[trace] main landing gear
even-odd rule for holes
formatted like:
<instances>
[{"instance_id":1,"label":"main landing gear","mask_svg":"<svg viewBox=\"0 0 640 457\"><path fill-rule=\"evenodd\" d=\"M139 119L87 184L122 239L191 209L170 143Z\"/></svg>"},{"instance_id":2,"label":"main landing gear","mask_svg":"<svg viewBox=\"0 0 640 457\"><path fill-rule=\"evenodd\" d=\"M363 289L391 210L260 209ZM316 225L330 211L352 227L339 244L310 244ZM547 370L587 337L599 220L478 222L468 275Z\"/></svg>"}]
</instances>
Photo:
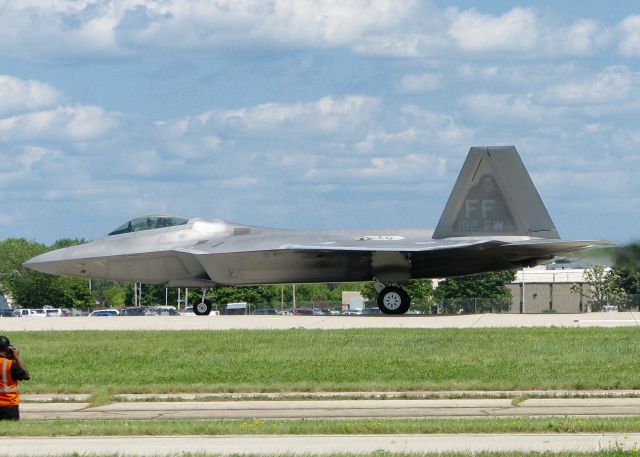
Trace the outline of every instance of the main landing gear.
<instances>
[{"instance_id":1,"label":"main landing gear","mask_svg":"<svg viewBox=\"0 0 640 457\"><path fill-rule=\"evenodd\" d=\"M410 306L411 299L408 293L397 284L392 284L388 285L375 281L374 283L374 287L378 293L377 300L378 306L382 313L387 314L403 314L407 312Z\"/></svg>"}]
</instances>

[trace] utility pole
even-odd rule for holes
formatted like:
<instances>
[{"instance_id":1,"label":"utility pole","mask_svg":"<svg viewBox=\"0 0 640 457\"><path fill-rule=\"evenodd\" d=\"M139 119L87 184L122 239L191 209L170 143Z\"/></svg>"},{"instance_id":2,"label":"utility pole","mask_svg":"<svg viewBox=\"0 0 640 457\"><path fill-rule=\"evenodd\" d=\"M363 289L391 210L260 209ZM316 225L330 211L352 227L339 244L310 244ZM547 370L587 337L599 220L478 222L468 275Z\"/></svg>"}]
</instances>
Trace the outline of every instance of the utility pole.
<instances>
[{"instance_id":1,"label":"utility pole","mask_svg":"<svg viewBox=\"0 0 640 457\"><path fill-rule=\"evenodd\" d=\"M283 311L284 305L284 286L285 285L281 284L281 312Z\"/></svg>"}]
</instances>

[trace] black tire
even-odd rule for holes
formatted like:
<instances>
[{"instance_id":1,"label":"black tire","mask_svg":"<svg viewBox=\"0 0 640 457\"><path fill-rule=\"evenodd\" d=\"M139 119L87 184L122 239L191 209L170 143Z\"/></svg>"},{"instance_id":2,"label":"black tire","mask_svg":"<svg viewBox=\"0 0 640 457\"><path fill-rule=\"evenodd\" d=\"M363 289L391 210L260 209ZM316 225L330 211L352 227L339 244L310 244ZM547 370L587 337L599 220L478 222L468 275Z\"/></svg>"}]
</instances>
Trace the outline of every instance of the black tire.
<instances>
[{"instance_id":1,"label":"black tire","mask_svg":"<svg viewBox=\"0 0 640 457\"><path fill-rule=\"evenodd\" d=\"M394 286L387 286L378 294L377 301L378 306L382 313L394 315L395 314L403 314L407 312L410 306L410 295L400 287Z\"/></svg>"},{"instance_id":2,"label":"black tire","mask_svg":"<svg viewBox=\"0 0 640 457\"><path fill-rule=\"evenodd\" d=\"M212 309L211 304L204 302L205 303L201 302L199 303L193 307L194 314L199 315L208 315L210 314Z\"/></svg>"}]
</instances>

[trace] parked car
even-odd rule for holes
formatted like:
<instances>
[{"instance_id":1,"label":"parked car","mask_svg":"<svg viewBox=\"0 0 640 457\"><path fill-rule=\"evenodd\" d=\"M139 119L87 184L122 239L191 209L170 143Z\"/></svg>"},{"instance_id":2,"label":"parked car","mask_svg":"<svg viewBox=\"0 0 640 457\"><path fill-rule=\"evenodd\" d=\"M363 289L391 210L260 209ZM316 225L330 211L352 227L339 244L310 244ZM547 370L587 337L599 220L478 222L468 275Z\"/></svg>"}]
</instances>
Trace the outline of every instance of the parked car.
<instances>
[{"instance_id":1,"label":"parked car","mask_svg":"<svg viewBox=\"0 0 640 457\"><path fill-rule=\"evenodd\" d=\"M54 308L46 308L45 311L47 317L65 317L70 316L70 311L66 309Z\"/></svg>"},{"instance_id":2,"label":"parked car","mask_svg":"<svg viewBox=\"0 0 640 457\"><path fill-rule=\"evenodd\" d=\"M176 310L176 308L172 306L171 306L158 306L150 309L150 314L154 315L171 316L176 316L181 314Z\"/></svg>"},{"instance_id":3,"label":"parked car","mask_svg":"<svg viewBox=\"0 0 640 457\"><path fill-rule=\"evenodd\" d=\"M324 316L332 315L331 310L323 308L313 308L313 311L314 315L319 316L326 315Z\"/></svg>"},{"instance_id":4,"label":"parked car","mask_svg":"<svg viewBox=\"0 0 640 457\"><path fill-rule=\"evenodd\" d=\"M378 308L365 308L362 310L362 314L365 315L382 315L382 313L380 309Z\"/></svg>"},{"instance_id":5,"label":"parked car","mask_svg":"<svg viewBox=\"0 0 640 457\"><path fill-rule=\"evenodd\" d=\"M270 308L266 308L268 309L258 309L251 312L252 315L278 315L278 311L276 309Z\"/></svg>"},{"instance_id":6,"label":"parked car","mask_svg":"<svg viewBox=\"0 0 640 457\"><path fill-rule=\"evenodd\" d=\"M29 318L46 317L46 313L44 309L32 309L24 308L22 309L18 309L14 310L14 315L18 317L27 317Z\"/></svg>"},{"instance_id":7,"label":"parked car","mask_svg":"<svg viewBox=\"0 0 640 457\"><path fill-rule=\"evenodd\" d=\"M104 309L102 310L96 310L92 311L89 315L89 317L107 317L118 316L120 312L116 309Z\"/></svg>"},{"instance_id":8,"label":"parked car","mask_svg":"<svg viewBox=\"0 0 640 457\"><path fill-rule=\"evenodd\" d=\"M313 308L296 308L291 311L292 316L293 315L299 316L302 315L314 315Z\"/></svg>"},{"instance_id":9,"label":"parked car","mask_svg":"<svg viewBox=\"0 0 640 457\"><path fill-rule=\"evenodd\" d=\"M0 317L15 317L14 310L9 308L1 308L0 311Z\"/></svg>"},{"instance_id":10,"label":"parked car","mask_svg":"<svg viewBox=\"0 0 640 457\"><path fill-rule=\"evenodd\" d=\"M120 315L123 316L144 316L146 313L147 307L128 307L120 310Z\"/></svg>"},{"instance_id":11,"label":"parked car","mask_svg":"<svg viewBox=\"0 0 640 457\"><path fill-rule=\"evenodd\" d=\"M349 309L342 311L341 315L346 316L362 315L363 313L362 309L358 308L352 308L354 309Z\"/></svg>"}]
</instances>

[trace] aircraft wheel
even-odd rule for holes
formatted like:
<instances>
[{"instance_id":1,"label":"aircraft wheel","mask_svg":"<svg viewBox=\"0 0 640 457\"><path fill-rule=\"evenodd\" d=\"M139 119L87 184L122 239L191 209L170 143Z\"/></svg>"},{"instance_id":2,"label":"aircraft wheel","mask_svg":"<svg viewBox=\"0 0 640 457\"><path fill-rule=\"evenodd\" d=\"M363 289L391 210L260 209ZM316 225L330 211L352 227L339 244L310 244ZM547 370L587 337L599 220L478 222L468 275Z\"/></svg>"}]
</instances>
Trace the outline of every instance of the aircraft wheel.
<instances>
[{"instance_id":1,"label":"aircraft wheel","mask_svg":"<svg viewBox=\"0 0 640 457\"><path fill-rule=\"evenodd\" d=\"M193 309L195 314L198 315L208 315L210 314L212 309L211 304L205 302L201 302L196 305L195 305Z\"/></svg>"},{"instance_id":2,"label":"aircraft wheel","mask_svg":"<svg viewBox=\"0 0 640 457\"><path fill-rule=\"evenodd\" d=\"M379 309L385 314L403 314L407 312L410 306L410 296L401 287L393 286L387 286L378 294L377 301Z\"/></svg>"}]
</instances>

